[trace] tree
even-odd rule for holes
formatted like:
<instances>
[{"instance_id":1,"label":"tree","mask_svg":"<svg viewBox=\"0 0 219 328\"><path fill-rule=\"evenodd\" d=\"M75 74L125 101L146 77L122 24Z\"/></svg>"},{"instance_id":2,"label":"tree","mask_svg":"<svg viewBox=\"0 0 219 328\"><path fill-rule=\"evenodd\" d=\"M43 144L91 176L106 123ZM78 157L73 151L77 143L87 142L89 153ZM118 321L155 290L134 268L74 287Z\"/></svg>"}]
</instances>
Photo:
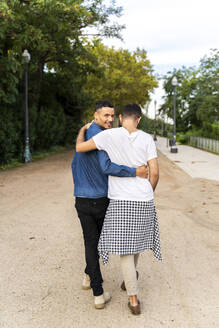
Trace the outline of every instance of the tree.
<instances>
[{"instance_id":1,"label":"tree","mask_svg":"<svg viewBox=\"0 0 219 328\"><path fill-rule=\"evenodd\" d=\"M209 57L205 56L201 61L199 72L199 77L197 85L197 89L196 98L198 103L197 110L197 115L201 121L207 121L210 123L219 122L219 50L215 49L211 51L211 52Z\"/></svg>"},{"instance_id":2,"label":"tree","mask_svg":"<svg viewBox=\"0 0 219 328\"><path fill-rule=\"evenodd\" d=\"M200 123L197 117L196 110L196 106L195 95L197 83L197 70L193 67L188 68L184 67L178 70L174 69L173 72L168 72L164 79L164 91L165 89L164 104L160 107L160 112L164 114L165 113L168 117L173 118L173 94L174 90L172 84L172 80L174 76L176 76L178 83L176 90L177 95L176 100L176 123L178 130L183 131L187 130L193 126L199 126Z\"/></svg>"},{"instance_id":3,"label":"tree","mask_svg":"<svg viewBox=\"0 0 219 328\"><path fill-rule=\"evenodd\" d=\"M148 60L146 51L138 49L132 53L130 51L121 49L117 50L116 49L107 47L98 40L87 45L89 50L97 59L97 65L98 75L97 71L89 74L85 86L86 93L90 95L94 102L98 99L107 99L111 100L115 107L119 110L127 103L137 103L143 106L150 98L149 93L157 86L157 82L153 74L153 70L149 60Z\"/></svg>"},{"instance_id":4,"label":"tree","mask_svg":"<svg viewBox=\"0 0 219 328\"><path fill-rule=\"evenodd\" d=\"M111 5L106 7L103 0L92 0L88 1L78 0L64 0L60 1L54 0L2 0L0 6L0 65L1 83L0 102L11 103L16 101L16 96L18 92L17 87L18 83L21 78L23 69L21 64L23 51L26 47L31 55L30 71L34 82L32 85L32 94L33 102L38 105L41 88L42 78L46 68L58 70L65 70L67 65L73 72L77 71L78 62L83 48L83 43L80 38L85 32L87 27L96 27L101 26L98 33L101 35L114 36L119 36L122 26L116 25L110 25L109 18L112 15L120 15L121 8L115 6L115 1L111 1Z\"/></svg>"},{"instance_id":5,"label":"tree","mask_svg":"<svg viewBox=\"0 0 219 328\"><path fill-rule=\"evenodd\" d=\"M24 66L22 62L22 54L25 47L31 53L31 59L29 66L29 99L30 139L32 151L39 149L48 148L55 144L63 144L67 142L73 142L77 127L81 119L82 112L90 105L90 100L83 90L83 86L90 71L95 69L95 59L85 48L83 35L88 33L87 29L96 28L94 34L119 37L123 27L115 24L110 24L110 16L114 15L119 16L122 8L116 6L115 1L111 1L107 7L104 0L61 0L0 0L0 7L0 139L1 143L0 162L4 163L9 161L13 158L21 158L23 153L24 126L23 121L23 78Z\"/></svg>"},{"instance_id":6,"label":"tree","mask_svg":"<svg viewBox=\"0 0 219 328\"><path fill-rule=\"evenodd\" d=\"M219 121L219 78L218 80L219 72L219 51L215 49L216 50L212 50L209 57L205 56L200 62L200 66L198 68L192 67L189 68L183 67L177 70L175 68L172 72L168 72L164 79L164 91L165 89L164 103L161 107L160 111L167 114L171 119L173 116L173 88L171 84L173 76L176 76L178 80L177 93L177 108L176 123L179 131L186 131L193 128L201 128L206 122L211 123L215 123Z\"/></svg>"}]
</instances>

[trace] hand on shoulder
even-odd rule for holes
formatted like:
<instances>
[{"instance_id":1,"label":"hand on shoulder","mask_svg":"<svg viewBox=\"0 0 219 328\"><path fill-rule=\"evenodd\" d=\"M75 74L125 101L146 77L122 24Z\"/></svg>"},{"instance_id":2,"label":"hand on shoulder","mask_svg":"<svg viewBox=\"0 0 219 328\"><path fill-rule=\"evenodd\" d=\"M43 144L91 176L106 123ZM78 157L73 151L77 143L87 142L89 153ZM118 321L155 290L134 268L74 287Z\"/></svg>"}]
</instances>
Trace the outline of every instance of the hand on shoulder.
<instances>
[{"instance_id":1,"label":"hand on shoulder","mask_svg":"<svg viewBox=\"0 0 219 328\"><path fill-rule=\"evenodd\" d=\"M89 128L93 122L93 119L92 121L84 125L83 128L86 130L90 129Z\"/></svg>"}]
</instances>

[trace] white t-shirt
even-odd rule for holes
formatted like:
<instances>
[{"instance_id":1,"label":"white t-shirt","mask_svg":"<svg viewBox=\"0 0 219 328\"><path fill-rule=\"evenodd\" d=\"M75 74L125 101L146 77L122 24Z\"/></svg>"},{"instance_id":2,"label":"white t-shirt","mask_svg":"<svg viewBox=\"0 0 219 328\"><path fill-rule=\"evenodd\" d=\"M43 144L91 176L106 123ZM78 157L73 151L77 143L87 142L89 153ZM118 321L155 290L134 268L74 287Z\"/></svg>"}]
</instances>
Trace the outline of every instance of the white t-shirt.
<instances>
[{"instance_id":1,"label":"white t-shirt","mask_svg":"<svg viewBox=\"0 0 219 328\"><path fill-rule=\"evenodd\" d=\"M138 167L145 164L147 165L147 161L157 157L156 147L152 137L148 134L140 130L130 133L126 129L122 127L120 128L114 128L101 132L92 138L96 145L97 149L101 150L105 150L108 154L112 162L120 165L124 165L137 168ZM138 177L130 177L124 178L109 176L108 197L111 199L122 200L145 201L153 200L153 190L149 180Z\"/></svg>"}]
</instances>

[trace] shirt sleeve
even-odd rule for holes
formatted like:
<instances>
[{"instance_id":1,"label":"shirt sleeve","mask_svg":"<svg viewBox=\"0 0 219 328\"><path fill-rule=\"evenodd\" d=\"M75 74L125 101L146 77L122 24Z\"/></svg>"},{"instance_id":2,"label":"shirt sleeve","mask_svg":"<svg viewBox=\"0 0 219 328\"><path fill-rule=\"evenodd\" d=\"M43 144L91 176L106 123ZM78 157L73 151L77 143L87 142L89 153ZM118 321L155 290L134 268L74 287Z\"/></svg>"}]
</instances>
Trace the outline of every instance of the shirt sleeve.
<instances>
[{"instance_id":1,"label":"shirt sleeve","mask_svg":"<svg viewBox=\"0 0 219 328\"><path fill-rule=\"evenodd\" d=\"M109 142L109 131L105 130L101 132L94 136L93 135L93 140L96 145L97 149L99 150L103 150L107 151L107 145L109 144L108 140Z\"/></svg>"},{"instance_id":2,"label":"shirt sleeve","mask_svg":"<svg viewBox=\"0 0 219 328\"><path fill-rule=\"evenodd\" d=\"M113 176L124 177L136 177L136 168L132 168L124 165L119 165L112 162L111 161L108 155L105 151L101 150L96 153L98 153L98 157L101 169L104 174Z\"/></svg>"},{"instance_id":3,"label":"shirt sleeve","mask_svg":"<svg viewBox=\"0 0 219 328\"><path fill-rule=\"evenodd\" d=\"M150 160L154 158L157 158L157 152L155 143L152 137L150 135L150 139L147 149L147 160Z\"/></svg>"}]
</instances>

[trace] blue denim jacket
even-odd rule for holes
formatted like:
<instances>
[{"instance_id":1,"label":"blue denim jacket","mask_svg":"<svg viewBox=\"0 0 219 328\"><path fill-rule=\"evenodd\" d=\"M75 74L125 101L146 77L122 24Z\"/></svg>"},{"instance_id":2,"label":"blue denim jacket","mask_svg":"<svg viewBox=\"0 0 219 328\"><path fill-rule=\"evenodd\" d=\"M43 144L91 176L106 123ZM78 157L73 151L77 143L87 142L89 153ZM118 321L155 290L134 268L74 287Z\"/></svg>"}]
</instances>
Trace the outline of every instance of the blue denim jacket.
<instances>
[{"instance_id":1,"label":"blue denim jacket","mask_svg":"<svg viewBox=\"0 0 219 328\"><path fill-rule=\"evenodd\" d=\"M121 165L116 164L111 162L108 154L104 151L93 150L89 152L83 153L75 153L72 163L72 171L74 183L74 196L78 197L95 198L107 197L108 189L108 175L123 177L136 177L136 168L133 168ZM89 128L86 132L85 136L85 140L88 140L105 129L93 122Z\"/></svg>"}]
</instances>

